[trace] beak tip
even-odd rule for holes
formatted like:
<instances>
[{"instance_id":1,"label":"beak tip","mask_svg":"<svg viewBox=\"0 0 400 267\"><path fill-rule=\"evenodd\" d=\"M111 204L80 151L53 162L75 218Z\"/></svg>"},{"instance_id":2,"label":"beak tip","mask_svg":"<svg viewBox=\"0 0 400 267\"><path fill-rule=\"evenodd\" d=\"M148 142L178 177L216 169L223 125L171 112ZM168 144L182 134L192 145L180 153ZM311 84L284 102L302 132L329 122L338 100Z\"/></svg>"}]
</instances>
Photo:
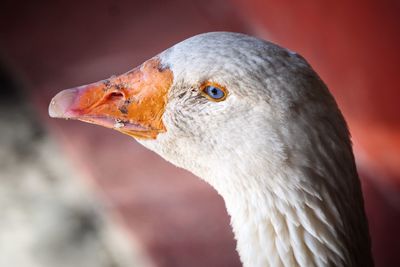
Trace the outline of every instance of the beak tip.
<instances>
[{"instance_id":1,"label":"beak tip","mask_svg":"<svg viewBox=\"0 0 400 267\"><path fill-rule=\"evenodd\" d=\"M48 112L50 117L53 118L70 118L70 109L73 104L75 99L78 92L78 90L74 88L70 89L67 89L60 92L52 99L49 105Z\"/></svg>"}]
</instances>

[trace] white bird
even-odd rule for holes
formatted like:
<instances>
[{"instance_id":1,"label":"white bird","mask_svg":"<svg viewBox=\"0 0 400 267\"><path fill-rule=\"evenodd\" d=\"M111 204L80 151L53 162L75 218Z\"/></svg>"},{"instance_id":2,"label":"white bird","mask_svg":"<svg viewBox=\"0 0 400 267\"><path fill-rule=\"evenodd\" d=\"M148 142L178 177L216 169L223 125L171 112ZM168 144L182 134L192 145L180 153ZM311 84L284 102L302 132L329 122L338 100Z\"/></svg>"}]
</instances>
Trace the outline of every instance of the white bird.
<instances>
[{"instance_id":1,"label":"white bird","mask_svg":"<svg viewBox=\"0 0 400 267\"><path fill-rule=\"evenodd\" d=\"M92 84L62 91L50 102L49 113L52 117L76 119L105 126L133 136L142 144L176 165L192 172L212 185L224 199L237 243L237 250L243 265L248 267L283 266L373 266L370 248L370 241L360 185L346 123L334 99L325 85L304 58L295 53L271 43L244 34L223 32L212 32L198 35L183 41L168 49L125 74Z\"/></svg>"}]
</instances>

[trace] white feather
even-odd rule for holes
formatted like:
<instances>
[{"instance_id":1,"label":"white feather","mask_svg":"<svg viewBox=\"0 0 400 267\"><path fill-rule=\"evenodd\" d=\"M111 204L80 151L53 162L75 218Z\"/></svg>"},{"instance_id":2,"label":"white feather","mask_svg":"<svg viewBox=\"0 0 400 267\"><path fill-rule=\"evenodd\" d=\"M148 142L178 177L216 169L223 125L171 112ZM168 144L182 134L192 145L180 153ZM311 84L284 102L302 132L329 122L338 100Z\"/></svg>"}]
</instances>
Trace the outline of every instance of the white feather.
<instances>
[{"instance_id":1,"label":"white feather","mask_svg":"<svg viewBox=\"0 0 400 267\"><path fill-rule=\"evenodd\" d=\"M199 35L178 44L159 55L163 65L173 71L174 83L170 91L167 107L163 117L168 132L159 135L155 141L139 141L176 165L187 169L211 184L224 198L237 242L237 249L245 267L283 266L372 266L367 225L363 208L361 193L347 128L344 120L327 88L308 64L301 56L268 42L241 34L219 32ZM227 88L230 93L224 102L212 102L201 96L199 88L204 81L216 82Z\"/></svg>"}]
</instances>

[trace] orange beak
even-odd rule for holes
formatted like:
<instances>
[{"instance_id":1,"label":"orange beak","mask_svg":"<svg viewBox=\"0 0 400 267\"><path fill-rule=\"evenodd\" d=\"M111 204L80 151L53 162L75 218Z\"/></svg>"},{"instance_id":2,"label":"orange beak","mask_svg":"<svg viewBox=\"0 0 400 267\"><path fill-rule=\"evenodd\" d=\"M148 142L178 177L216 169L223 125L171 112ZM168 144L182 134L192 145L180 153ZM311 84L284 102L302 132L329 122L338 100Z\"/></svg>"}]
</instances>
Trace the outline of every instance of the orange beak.
<instances>
[{"instance_id":1,"label":"orange beak","mask_svg":"<svg viewBox=\"0 0 400 267\"><path fill-rule=\"evenodd\" d=\"M99 82L62 91L55 96L52 100L49 107L49 116L57 118L75 119L115 129L125 134L135 137L145 139L155 139L158 134L166 131L165 127L162 121L162 116L165 110L168 92L173 82L173 73L168 69L162 69L158 59L154 58L147 61L140 66L122 75L105 80Z\"/></svg>"}]
</instances>

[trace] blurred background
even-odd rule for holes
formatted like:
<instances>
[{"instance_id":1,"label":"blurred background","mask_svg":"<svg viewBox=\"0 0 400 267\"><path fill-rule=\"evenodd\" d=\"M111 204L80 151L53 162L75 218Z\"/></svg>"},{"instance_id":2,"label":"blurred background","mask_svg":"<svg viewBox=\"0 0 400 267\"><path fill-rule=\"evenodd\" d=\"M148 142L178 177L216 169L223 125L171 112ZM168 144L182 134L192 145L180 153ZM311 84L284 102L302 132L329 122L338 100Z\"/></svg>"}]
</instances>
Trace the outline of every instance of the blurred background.
<instances>
[{"instance_id":1,"label":"blurred background","mask_svg":"<svg viewBox=\"0 0 400 267\"><path fill-rule=\"evenodd\" d=\"M400 52L400 0L373 0L317 0L205 0L201 1L165 0L130 1L126 0L72 1L6 1L2 0L0 7L0 266L32 267L91 266L107 267L144 266L240 266L223 201L213 189L194 176L169 164L128 137L103 128L77 122L52 120L47 115L47 106L52 96L62 89L90 83L128 70L177 42L196 34L209 31L239 31L270 40L302 54L317 71L333 93L348 122L352 134L356 158L362 182L376 266L400 266L400 78L399 72Z\"/></svg>"}]
</instances>

